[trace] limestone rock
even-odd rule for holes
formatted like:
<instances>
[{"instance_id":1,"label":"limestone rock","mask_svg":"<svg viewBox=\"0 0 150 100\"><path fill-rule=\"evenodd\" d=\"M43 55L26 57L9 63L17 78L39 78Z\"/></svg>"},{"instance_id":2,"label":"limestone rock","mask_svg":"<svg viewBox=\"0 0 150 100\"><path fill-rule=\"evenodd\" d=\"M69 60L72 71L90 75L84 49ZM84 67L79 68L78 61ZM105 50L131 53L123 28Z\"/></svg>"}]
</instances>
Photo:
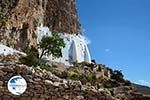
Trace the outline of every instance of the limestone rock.
<instances>
[{"instance_id":1,"label":"limestone rock","mask_svg":"<svg viewBox=\"0 0 150 100\"><path fill-rule=\"evenodd\" d=\"M0 77L4 76L5 73L1 70L0 71Z\"/></svg>"},{"instance_id":2,"label":"limestone rock","mask_svg":"<svg viewBox=\"0 0 150 100\"><path fill-rule=\"evenodd\" d=\"M36 45L36 39L37 35L36 28L41 25L43 25L49 27L50 31L56 31L61 33L76 34L80 34L80 24L78 20L78 17L76 7L76 1L74 0L1 0L0 3L0 15L3 16L1 19L6 19L4 20L5 24L4 23L3 27L0 27L0 42L4 42L3 43L14 47L15 48L19 49L25 47L26 44L27 46L29 42L30 45Z\"/></svg>"},{"instance_id":3,"label":"limestone rock","mask_svg":"<svg viewBox=\"0 0 150 100\"><path fill-rule=\"evenodd\" d=\"M77 100L84 100L84 96L77 96Z\"/></svg>"}]
</instances>

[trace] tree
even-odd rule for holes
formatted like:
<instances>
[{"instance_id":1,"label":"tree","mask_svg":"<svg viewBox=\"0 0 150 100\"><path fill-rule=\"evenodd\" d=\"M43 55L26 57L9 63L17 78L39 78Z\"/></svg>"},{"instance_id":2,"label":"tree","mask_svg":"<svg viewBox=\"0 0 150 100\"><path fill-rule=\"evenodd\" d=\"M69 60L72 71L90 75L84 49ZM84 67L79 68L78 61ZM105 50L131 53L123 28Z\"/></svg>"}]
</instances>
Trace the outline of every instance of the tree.
<instances>
[{"instance_id":1,"label":"tree","mask_svg":"<svg viewBox=\"0 0 150 100\"><path fill-rule=\"evenodd\" d=\"M54 57L62 57L62 53L61 49L65 47L65 43L63 39L61 38L60 37L58 33L53 33L52 36L44 36L41 41L39 45L42 51L40 57L39 56L40 60L43 56L44 55L48 54L48 55L52 54Z\"/></svg>"},{"instance_id":2,"label":"tree","mask_svg":"<svg viewBox=\"0 0 150 100\"><path fill-rule=\"evenodd\" d=\"M42 66L44 69L48 67L46 63L47 62L45 62L42 60L40 59L44 56L42 55L51 54L55 57L60 57L62 56L62 52L61 49L65 47L65 44L63 39L61 38L60 37L57 33L53 33L55 34L52 34L52 36L44 36L41 41L39 45L41 50L43 51L41 52L40 56L38 50L34 47L33 46L29 47L27 46L29 45L25 46L26 47L22 50L26 53L27 53L27 56L25 57L21 57L20 59L21 63L25 64L29 66Z\"/></svg>"},{"instance_id":3,"label":"tree","mask_svg":"<svg viewBox=\"0 0 150 100\"><path fill-rule=\"evenodd\" d=\"M114 71L113 72L113 73L111 77L113 79L114 79L119 82L124 82L123 76L124 77L121 71L117 70L116 70Z\"/></svg>"}]
</instances>

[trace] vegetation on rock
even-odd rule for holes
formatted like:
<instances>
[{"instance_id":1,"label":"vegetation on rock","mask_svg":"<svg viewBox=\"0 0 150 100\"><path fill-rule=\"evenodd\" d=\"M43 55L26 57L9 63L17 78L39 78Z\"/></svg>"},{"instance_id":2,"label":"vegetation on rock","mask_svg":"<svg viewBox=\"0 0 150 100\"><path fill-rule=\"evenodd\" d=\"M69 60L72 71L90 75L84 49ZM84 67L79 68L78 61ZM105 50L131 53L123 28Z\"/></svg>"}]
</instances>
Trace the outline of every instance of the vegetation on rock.
<instances>
[{"instance_id":1,"label":"vegetation on rock","mask_svg":"<svg viewBox=\"0 0 150 100\"><path fill-rule=\"evenodd\" d=\"M53 55L55 57L61 57L62 56L62 52L61 49L65 47L65 44L63 39L59 37L61 36L58 35L58 33L53 33L52 36L44 36L41 41L39 45L40 45L40 49L42 50L40 57L40 60L43 56L44 55L48 54L49 55Z\"/></svg>"},{"instance_id":2,"label":"vegetation on rock","mask_svg":"<svg viewBox=\"0 0 150 100\"><path fill-rule=\"evenodd\" d=\"M119 82L125 82L124 78L122 77L124 77L121 71L117 70L113 71L111 78Z\"/></svg>"},{"instance_id":3,"label":"vegetation on rock","mask_svg":"<svg viewBox=\"0 0 150 100\"><path fill-rule=\"evenodd\" d=\"M60 98L66 100L66 97L71 99L71 100L76 98L76 100L81 97L88 100L140 100L149 100L150 96L144 95L138 92L134 91L134 88L129 81L127 81L121 82L106 76L101 77L97 77L97 72L101 72L98 74L102 74L103 70L105 70L104 76L106 72L106 68L108 71L109 69L104 67L104 65L94 63L96 64L78 63L78 67L70 67L64 68L62 71L62 67L58 64L52 64L50 67L48 63L47 63L43 61L38 65L41 66L36 68L32 67L28 68L29 66L24 65L20 64L16 64L10 65L11 63L6 62L1 64L1 66L6 66L0 68L0 74L2 78L2 80L0 80L0 83L4 84L9 77L10 79L10 75L15 75L16 73L23 76L27 80L29 88L25 94L26 96L27 94L30 99L29 100L34 97L38 100L37 95L38 93L40 97L40 99L52 99L54 96L56 100L57 99ZM26 52L31 52L31 50L34 51L34 56L38 56L38 54L36 55L35 51L37 50L32 47L31 49L27 49ZM4 90L5 89L1 89L0 98L4 98L5 99L6 94L3 94ZM5 62L7 58L9 62L11 58L12 59L14 60L12 62L15 62L13 57L8 56L6 57L5 58ZM6 88L6 84L5 86L0 84L2 88ZM120 73L118 76L118 72L115 74L117 77L121 75L122 76ZM20 97L22 98L25 97L24 94ZM15 98L12 94L10 98ZM0 57L0 62L1 60L4 57ZM115 71L114 71L110 74L114 74ZM7 94L11 94L8 91ZM30 62L31 58L29 61ZM45 95L44 97L42 96Z\"/></svg>"},{"instance_id":4,"label":"vegetation on rock","mask_svg":"<svg viewBox=\"0 0 150 100\"><path fill-rule=\"evenodd\" d=\"M28 47L23 50L23 51L28 54L27 55L26 57L21 57L20 59L21 63L29 66L36 66L40 63L38 63L39 61L38 57L39 55L37 49L33 47L29 48Z\"/></svg>"},{"instance_id":5,"label":"vegetation on rock","mask_svg":"<svg viewBox=\"0 0 150 100\"><path fill-rule=\"evenodd\" d=\"M48 66L49 68L48 64L44 64L47 63L43 60L42 59L43 56L46 55L51 55L55 57L60 57L62 56L62 52L61 50L64 46L65 48L65 44L63 39L61 38L60 37L57 33L55 33L51 36L44 36L41 41L39 45L41 50L43 51L39 54L38 50L36 48L32 47L27 47L29 46L25 47L25 49L23 51L28 54L26 55L28 56L20 58L21 63L22 63L29 66L42 66L42 68L44 68L49 69L45 67Z\"/></svg>"},{"instance_id":6,"label":"vegetation on rock","mask_svg":"<svg viewBox=\"0 0 150 100\"><path fill-rule=\"evenodd\" d=\"M6 26L7 19L6 16L5 16L1 14L0 15L0 28L3 28L1 27Z\"/></svg>"}]
</instances>

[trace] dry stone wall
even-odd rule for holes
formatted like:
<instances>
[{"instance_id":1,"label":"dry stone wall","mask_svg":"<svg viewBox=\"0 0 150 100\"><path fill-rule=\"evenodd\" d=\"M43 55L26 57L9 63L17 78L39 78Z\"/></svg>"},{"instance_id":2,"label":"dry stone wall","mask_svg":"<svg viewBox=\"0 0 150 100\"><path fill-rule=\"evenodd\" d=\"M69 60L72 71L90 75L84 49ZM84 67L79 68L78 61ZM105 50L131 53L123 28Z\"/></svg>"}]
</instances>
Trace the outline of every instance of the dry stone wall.
<instances>
[{"instance_id":1,"label":"dry stone wall","mask_svg":"<svg viewBox=\"0 0 150 100\"><path fill-rule=\"evenodd\" d=\"M10 65L4 64L6 65L0 64L0 100L96 100L96 99L100 100L104 100L107 98L110 100L114 100L112 96L106 93L101 91L101 92L92 91L93 88L91 88L91 90L89 86L87 87L90 89L84 90L82 88L81 89L82 85L80 81L76 81L60 79L60 78L54 75L49 72L46 72L38 68L31 68L33 67L28 68L28 67L24 65L20 65L16 64L15 65L9 64ZM25 79L27 82L27 89L24 94L20 95L21 96L16 96L10 93L7 88L7 83L10 78L15 75L20 75L25 78ZM86 87L87 86L83 86L85 89Z\"/></svg>"},{"instance_id":2,"label":"dry stone wall","mask_svg":"<svg viewBox=\"0 0 150 100\"><path fill-rule=\"evenodd\" d=\"M56 64L53 63L53 68L52 66L53 71L50 71L43 70L38 67L30 67L25 65L19 64L18 60L19 56L15 55L11 56L2 56L1 54L0 59L0 100L149 100L150 96L145 95L141 93L135 92L134 91L130 86L121 86L113 88L105 88L101 85L104 81L111 80L108 73L112 72L108 70L111 70L109 69L104 67L104 65L99 65L93 64L92 66L88 64L85 63L81 64L82 66L75 67L71 67L66 71L70 72L79 71L81 75L81 73L85 73L96 72L98 71L97 75L97 79L103 80L96 85L95 85L85 80L76 80L65 78L61 78L63 77L53 73L54 70L55 71L60 72L60 67L61 69L66 65ZM20 96L16 96L12 94L8 91L7 84L10 78L16 75L21 75L27 82L27 88L25 92L21 95ZM104 83L108 85L110 83ZM105 70L107 69L108 71Z\"/></svg>"}]
</instances>

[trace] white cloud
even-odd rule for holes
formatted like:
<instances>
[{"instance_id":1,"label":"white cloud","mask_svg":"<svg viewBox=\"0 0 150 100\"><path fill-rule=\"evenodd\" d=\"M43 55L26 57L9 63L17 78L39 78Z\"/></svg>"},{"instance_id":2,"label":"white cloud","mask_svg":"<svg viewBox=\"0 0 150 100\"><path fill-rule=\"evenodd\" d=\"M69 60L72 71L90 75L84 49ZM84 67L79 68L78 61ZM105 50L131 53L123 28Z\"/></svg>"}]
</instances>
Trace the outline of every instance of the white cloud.
<instances>
[{"instance_id":1,"label":"white cloud","mask_svg":"<svg viewBox=\"0 0 150 100\"><path fill-rule=\"evenodd\" d=\"M83 33L87 32L86 31L86 29L82 28L81 31Z\"/></svg>"},{"instance_id":2,"label":"white cloud","mask_svg":"<svg viewBox=\"0 0 150 100\"><path fill-rule=\"evenodd\" d=\"M87 38L86 39L87 44L91 44L91 40Z\"/></svg>"},{"instance_id":3,"label":"white cloud","mask_svg":"<svg viewBox=\"0 0 150 100\"><path fill-rule=\"evenodd\" d=\"M104 49L105 52L110 52L110 49L106 48L108 49Z\"/></svg>"},{"instance_id":4,"label":"white cloud","mask_svg":"<svg viewBox=\"0 0 150 100\"><path fill-rule=\"evenodd\" d=\"M91 40L89 38L85 36L85 39L87 44L91 44Z\"/></svg>"},{"instance_id":5,"label":"white cloud","mask_svg":"<svg viewBox=\"0 0 150 100\"><path fill-rule=\"evenodd\" d=\"M113 55L111 49L107 48L105 49L104 50L104 51L107 56L112 57Z\"/></svg>"},{"instance_id":6,"label":"white cloud","mask_svg":"<svg viewBox=\"0 0 150 100\"><path fill-rule=\"evenodd\" d=\"M145 86L149 86L150 88L150 82L143 80L138 80L137 84L144 85Z\"/></svg>"},{"instance_id":7,"label":"white cloud","mask_svg":"<svg viewBox=\"0 0 150 100\"><path fill-rule=\"evenodd\" d=\"M88 37L84 35L85 40L87 44L91 44L91 41ZM86 29L82 28L81 31L83 35L86 31Z\"/></svg>"}]
</instances>

